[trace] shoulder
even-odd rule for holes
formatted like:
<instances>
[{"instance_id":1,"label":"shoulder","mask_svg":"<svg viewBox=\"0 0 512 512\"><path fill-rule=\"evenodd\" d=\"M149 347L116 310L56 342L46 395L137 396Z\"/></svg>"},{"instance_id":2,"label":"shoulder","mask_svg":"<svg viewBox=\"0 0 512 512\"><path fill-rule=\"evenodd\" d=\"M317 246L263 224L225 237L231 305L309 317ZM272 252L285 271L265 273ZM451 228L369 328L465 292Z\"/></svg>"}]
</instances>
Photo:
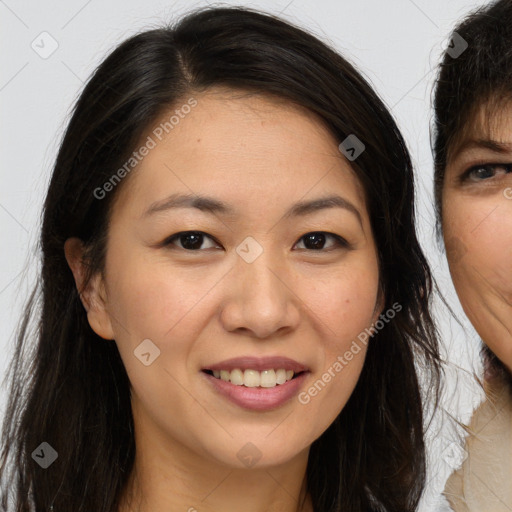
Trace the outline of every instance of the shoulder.
<instances>
[{"instance_id":1,"label":"shoulder","mask_svg":"<svg viewBox=\"0 0 512 512\"><path fill-rule=\"evenodd\" d=\"M468 427L464 446L465 459L461 467L450 476L445 487L444 494L455 512L499 512L512 510L512 491L510 483L512 479L512 388L507 381L500 379L485 381L486 398L475 412Z\"/></svg>"}]
</instances>

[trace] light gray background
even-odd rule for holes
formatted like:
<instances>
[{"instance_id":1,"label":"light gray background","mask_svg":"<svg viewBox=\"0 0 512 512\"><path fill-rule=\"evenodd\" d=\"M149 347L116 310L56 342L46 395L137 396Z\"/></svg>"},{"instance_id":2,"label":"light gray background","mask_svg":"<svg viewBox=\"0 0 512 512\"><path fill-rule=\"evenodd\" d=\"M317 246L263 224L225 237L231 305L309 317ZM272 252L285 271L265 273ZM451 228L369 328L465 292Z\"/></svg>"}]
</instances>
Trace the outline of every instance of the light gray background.
<instances>
[{"instance_id":1,"label":"light gray background","mask_svg":"<svg viewBox=\"0 0 512 512\"><path fill-rule=\"evenodd\" d=\"M146 0L68 0L40 1L0 0L1 44L0 102L1 110L0 223L2 246L0 253L0 377L4 376L13 348L13 334L24 302L35 280L38 263L37 245L41 206L56 151L72 105L92 71L116 44L141 29L154 27L206 2ZM444 257L435 241L431 187L432 169L429 136L431 89L439 56L455 21L476 6L485 3L465 0L282 0L275 2L224 2L223 5L246 5L278 14L329 41L358 67L369 79L394 115L407 141L416 166L418 182L418 213L421 240L439 284L458 314L463 318L449 278ZM444 306L438 304L436 310L450 364L447 370L448 385L443 404L447 411L466 421L482 395L471 379L471 371L480 369L477 356L478 339L465 321L464 329L451 319ZM431 461L428 488L421 507L422 512L445 510L437 497L449 473L464 457L446 412L440 410L429 430ZM51 48L49 36L40 36L47 31L59 46L46 60L32 48L33 41L41 47L41 38L46 38L45 49ZM7 390L1 390L0 407L4 407Z\"/></svg>"}]
</instances>

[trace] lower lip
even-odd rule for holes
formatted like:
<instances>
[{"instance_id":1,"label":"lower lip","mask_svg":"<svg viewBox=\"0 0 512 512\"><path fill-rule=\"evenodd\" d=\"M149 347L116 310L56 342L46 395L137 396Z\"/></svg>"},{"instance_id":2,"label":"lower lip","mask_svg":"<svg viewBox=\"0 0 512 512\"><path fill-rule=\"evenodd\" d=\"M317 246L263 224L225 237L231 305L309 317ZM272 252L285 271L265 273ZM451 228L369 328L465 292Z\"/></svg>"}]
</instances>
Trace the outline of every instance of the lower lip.
<instances>
[{"instance_id":1,"label":"lower lip","mask_svg":"<svg viewBox=\"0 0 512 512\"><path fill-rule=\"evenodd\" d=\"M283 384L270 388L254 387L252 388L241 385L235 385L230 382L215 378L213 375L201 372L208 380L211 386L219 393L226 397L232 402L245 409L260 411L265 411L274 409L280 407L296 395L303 384L308 372L304 372L293 379Z\"/></svg>"}]
</instances>

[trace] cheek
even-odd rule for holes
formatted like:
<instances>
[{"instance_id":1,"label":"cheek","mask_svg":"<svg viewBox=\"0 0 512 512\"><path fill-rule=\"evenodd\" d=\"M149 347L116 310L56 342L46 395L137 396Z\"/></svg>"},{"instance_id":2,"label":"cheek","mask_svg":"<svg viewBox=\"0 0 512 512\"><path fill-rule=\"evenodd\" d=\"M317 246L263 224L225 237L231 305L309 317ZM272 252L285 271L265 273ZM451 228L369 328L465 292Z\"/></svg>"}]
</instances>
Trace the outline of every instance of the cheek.
<instances>
[{"instance_id":1,"label":"cheek","mask_svg":"<svg viewBox=\"0 0 512 512\"><path fill-rule=\"evenodd\" d=\"M184 377L186 373L185 365L176 363L186 361L193 344L192 341L198 337L208 319L204 307L209 290L218 282L222 274L203 271L182 271L161 261L149 261L135 249L123 251L114 249L108 253L107 270L109 277L109 313L113 322L116 342L128 373L134 377L132 381L137 382L139 373L145 369L134 355L143 341L149 339L157 348L154 352L158 354L157 367L163 366L172 371L176 378Z\"/></svg>"},{"instance_id":2,"label":"cheek","mask_svg":"<svg viewBox=\"0 0 512 512\"><path fill-rule=\"evenodd\" d=\"M223 269L197 266L188 268L173 263L168 253L163 250L151 250L126 237L112 235L110 246L107 253L106 271L109 278L109 302L111 295L114 319L121 325L119 333L121 336L127 332L136 332L138 336L149 337L153 336L157 339L163 339L167 333L176 328L180 322L201 300L212 286L221 278Z\"/></svg>"},{"instance_id":3,"label":"cheek","mask_svg":"<svg viewBox=\"0 0 512 512\"><path fill-rule=\"evenodd\" d=\"M317 289L315 293L310 293L308 300L312 303L311 307L324 324L326 349L335 350L342 348L346 342L356 336L374 320L377 295L377 283L364 283L360 280L352 280L346 281L334 282L322 289Z\"/></svg>"},{"instance_id":4,"label":"cheek","mask_svg":"<svg viewBox=\"0 0 512 512\"><path fill-rule=\"evenodd\" d=\"M457 294L467 316L481 337L506 365L511 362L510 347L510 312L512 305L512 202L494 197L486 198L471 197L462 201L455 198L445 212L443 225L448 259L451 273Z\"/></svg>"},{"instance_id":5,"label":"cheek","mask_svg":"<svg viewBox=\"0 0 512 512\"><path fill-rule=\"evenodd\" d=\"M378 274L369 272L360 274L355 272L350 279L340 279L338 283L334 282L324 288L319 287L309 296L316 304L315 311L321 331L317 333L321 341L317 348L322 351L321 362L309 384L298 396L299 403L303 405L309 416L318 418L311 431L312 439L319 434L318 427L327 428L346 405L359 379L364 363L371 332L370 329L380 311L374 312L378 289L377 282Z\"/></svg>"},{"instance_id":6,"label":"cheek","mask_svg":"<svg viewBox=\"0 0 512 512\"><path fill-rule=\"evenodd\" d=\"M447 256L452 276L458 292L462 294L461 300L473 293L483 293L487 290L494 289L505 295L510 295L512 288L512 212L510 205L491 198L484 200L477 198L469 198L459 199L455 198L447 205L444 211L443 227Z\"/></svg>"},{"instance_id":7,"label":"cheek","mask_svg":"<svg viewBox=\"0 0 512 512\"><path fill-rule=\"evenodd\" d=\"M350 385L350 380L354 380L354 386L363 363L368 339L367 330L377 321L380 310L376 311L378 291L378 283L379 277L376 259L370 259L364 264L352 265L318 283L313 287L304 288L299 291L302 297L307 297L308 311L304 312L312 322L317 322L315 327L323 355L322 367L325 372L348 351L348 359L343 363L343 378L332 379L333 383L332 388Z\"/></svg>"},{"instance_id":8,"label":"cheek","mask_svg":"<svg viewBox=\"0 0 512 512\"><path fill-rule=\"evenodd\" d=\"M307 296L318 305L319 314L323 315L335 336L340 339L345 339L349 336L354 334L354 330L371 323L374 317L379 285L379 275L377 262L374 256L370 255L366 258L354 258L354 264L348 265L325 281Z\"/></svg>"},{"instance_id":9,"label":"cheek","mask_svg":"<svg viewBox=\"0 0 512 512\"><path fill-rule=\"evenodd\" d=\"M189 363L195 340L199 338L208 320L208 302L205 298L220 276L216 275L203 276L196 273L194 278L166 265L145 262L133 256L117 267L111 266L109 294L114 298L109 309L115 325L116 343L131 383L132 392L138 407L143 407L146 414L166 428L166 414L161 411L183 411L189 406L189 395L183 392L183 383L189 382ZM148 354L147 362L142 354Z\"/></svg>"}]
</instances>

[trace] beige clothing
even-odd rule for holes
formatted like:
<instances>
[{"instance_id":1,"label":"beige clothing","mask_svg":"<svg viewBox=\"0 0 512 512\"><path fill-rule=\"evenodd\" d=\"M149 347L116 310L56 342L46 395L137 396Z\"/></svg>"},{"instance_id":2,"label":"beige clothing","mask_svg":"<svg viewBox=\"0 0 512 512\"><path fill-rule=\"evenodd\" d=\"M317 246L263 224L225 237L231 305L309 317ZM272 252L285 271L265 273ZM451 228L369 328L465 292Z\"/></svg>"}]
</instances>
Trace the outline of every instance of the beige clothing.
<instances>
[{"instance_id":1,"label":"beige clothing","mask_svg":"<svg viewBox=\"0 0 512 512\"><path fill-rule=\"evenodd\" d=\"M485 390L488 398L476 409L469 427L469 433L466 439L465 449L467 456L461 467L450 476L445 487L444 494L455 512L512 512L512 388L505 382L499 379L491 383L486 383Z\"/></svg>"}]
</instances>

